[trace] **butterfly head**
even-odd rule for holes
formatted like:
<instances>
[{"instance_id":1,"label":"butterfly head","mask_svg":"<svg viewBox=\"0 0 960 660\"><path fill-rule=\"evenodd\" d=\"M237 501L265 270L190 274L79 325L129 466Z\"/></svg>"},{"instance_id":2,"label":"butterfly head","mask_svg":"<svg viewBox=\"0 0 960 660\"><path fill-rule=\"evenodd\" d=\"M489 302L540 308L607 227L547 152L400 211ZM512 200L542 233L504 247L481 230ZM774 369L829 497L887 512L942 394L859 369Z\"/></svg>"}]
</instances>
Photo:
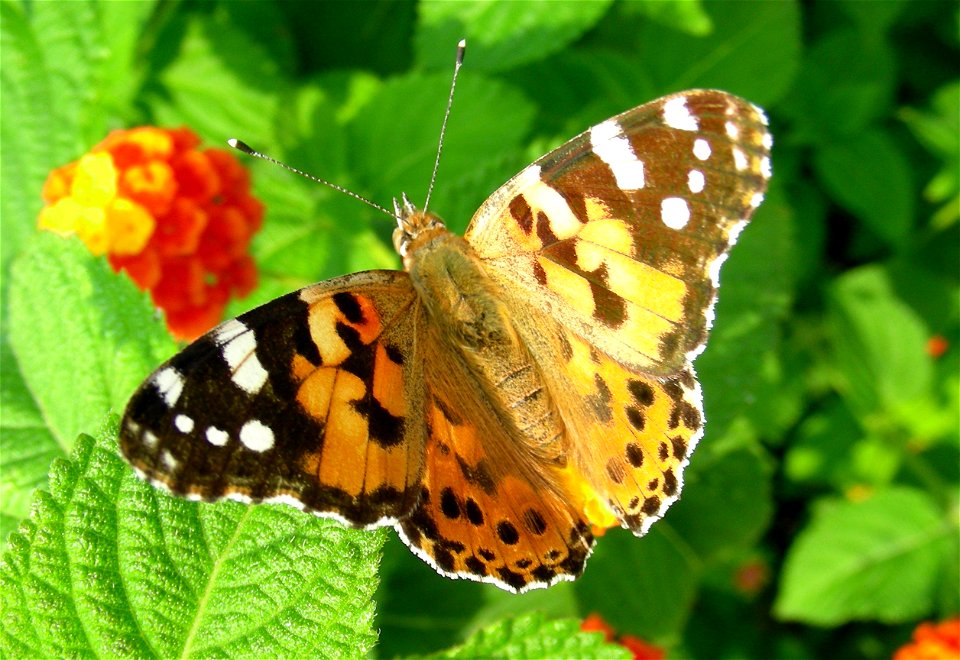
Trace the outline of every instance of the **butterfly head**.
<instances>
[{"instance_id":1,"label":"butterfly head","mask_svg":"<svg viewBox=\"0 0 960 660\"><path fill-rule=\"evenodd\" d=\"M412 254L418 246L438 235L447 232L446 228L442 220L434 214L417 209L409 200L404 193L401 201L394 199L394 213L398 225L393 234L394 247L404 260L405 267L409 270L408 255Z\"/></svg>"}]
</instances>

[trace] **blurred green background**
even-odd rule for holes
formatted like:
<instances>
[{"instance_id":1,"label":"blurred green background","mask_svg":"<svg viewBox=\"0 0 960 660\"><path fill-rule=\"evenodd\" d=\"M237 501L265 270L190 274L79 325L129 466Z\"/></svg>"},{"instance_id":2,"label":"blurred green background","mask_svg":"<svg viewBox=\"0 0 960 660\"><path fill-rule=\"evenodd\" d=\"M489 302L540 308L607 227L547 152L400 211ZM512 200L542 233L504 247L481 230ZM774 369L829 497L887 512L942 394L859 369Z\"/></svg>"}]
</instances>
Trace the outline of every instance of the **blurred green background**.
<instances>
[{"instance_id":1,"label":"blurred green background","mask_svg":"<svg viewBox=\"0 0 960 660\"><path fill-rule=\"evenodd\" d=\"M621 634L640 636L678 657L888 657L920 621L944 619L958 612L958 505L960 410L960 143L960 18L956 2L861 1L811 2L414 2L2 2L2 152L0 508L4 643L8 655L264 654L413 655L452 647L486 625L537 612L543 627L516 626L463 654L609 654L610 647L530 646L532 638L569 638L570 628L550 628L548 620L598 613ZM682 498L643 540L616 529L601 539L582 579L517 597L485 585L443 579L409 553L393 534L353 532L291 512L243 514L243 507L168 503L138 483L112 455L108 412L118 412L134 386L174 349L142 296L69 241L35 235L41 185L50 169L76 159L116 127L189 125L211 146L233 137L387 206L402 191L421 201L430 176L457 40L469 40L431 207L460 233L484 198L535 157L607 117L665 94L693 87L725 88L767 109L774 138L772 189L726 265L711 345L696 364L705 392L708 428L688 470ZM267 205L265 226L253 243L262 283L252 297L233 304L236 313L314 281L362 269L400 267L390 243L391 222L352 199L267 164L240 156L254 172L254 191ZM223 617L202 607L238 565L225 561L238 528L282 539L243 558L285 588L284 595L258 600L248 584L229 591ZM303 570L298 527L317 531L321 578ZM300 582L311 581L310 609L328 626L296 625ZM161 588L138 595L135 566L148 573L153 562L163 563ZM124 535L133 510L155 522L156 538ZM334 574L356 559L367 562L342 584ZM357 599L326 602L331 583ZM291 620L257 619L281 608ZM78 432L101 436L73 447ZM195 545L190 530L202 530L207 544Z\"/></svg>"}]
</instances>

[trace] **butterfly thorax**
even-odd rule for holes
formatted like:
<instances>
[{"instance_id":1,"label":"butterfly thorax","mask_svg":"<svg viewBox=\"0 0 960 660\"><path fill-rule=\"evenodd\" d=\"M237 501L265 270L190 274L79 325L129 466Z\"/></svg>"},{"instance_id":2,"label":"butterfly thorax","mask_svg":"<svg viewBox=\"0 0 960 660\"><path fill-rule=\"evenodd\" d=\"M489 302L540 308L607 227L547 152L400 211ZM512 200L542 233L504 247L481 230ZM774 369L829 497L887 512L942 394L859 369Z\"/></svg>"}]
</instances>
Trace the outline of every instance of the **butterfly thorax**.
<instances>
[{"instance_id":1,"label":"butterfly thorax","mask_svg":"<svg viewBox=\"0 0 960 660\"><path fill-rule=\"evenodd\" d=\"M410 244L405 258L413 285L436 336L460 362L472 382L461 385L466 392L473 388L495 403L494 411L501 425L516 432L515 437L542 456L560 463L563 453L563 427L542 375L511 320L510 312L498 294L496 286L484 271L482 263L464 239L446 230L433 226L418 235Z\"/></svg>"}]
</instances>

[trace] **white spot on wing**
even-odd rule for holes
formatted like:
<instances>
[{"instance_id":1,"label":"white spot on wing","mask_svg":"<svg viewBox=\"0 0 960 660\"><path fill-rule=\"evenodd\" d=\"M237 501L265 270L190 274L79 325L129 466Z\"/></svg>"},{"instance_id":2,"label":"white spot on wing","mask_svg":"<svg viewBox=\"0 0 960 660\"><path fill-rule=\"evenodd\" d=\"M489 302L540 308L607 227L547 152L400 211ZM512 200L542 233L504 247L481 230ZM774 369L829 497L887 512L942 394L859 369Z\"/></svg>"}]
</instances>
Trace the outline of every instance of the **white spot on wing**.
<instances>
[{"instance_id":1,"label":"white spot on wing","mask_svg":"<svg viewBox=\"0 0 960 660\"><path fill-rule=\"evenodd\" d=\"M699 129L699 124L696 118L690 112L686 102L686 97L680 96L667 101L664 105L663 110L663 118L665 123L670 127L682 130L695 131Z\"/></svg>"},{"instance_id":2,"label":"white spot on wing","mask_svg":"<svg viewBox=\"0 0 960 660\"><path fill-rule=\"evenodd\" d=\"M679 230L686 226L690 218L690 210L688 204L684 199L676 197L670 197L664 199L661 203L661 218L665 225L672 229Z\"/></svg>"},{"instance_id":3,"label":"white spot on wing","mask_svg":"<svg viewBox=\"0 0 960 660\"><path fill-rule=\"evenodd\" d=\"M213 340L220 346L222 346L243 333L247 330L247 326L236 319L231 319L226 321L213 330Z\"/></svg>"},{"instance_id":4,"label":"white spot on wing","mask_svg":"<svg viewBox=\"0 0 960 660\"><path fill-rule=\"evenodd\" d=\"M624 190L637 190L644 188L645 182L643 162L638 159L628 139L623 133L618 123L613 120L609 120L593 127L590 131L591 144L598 157L610 167L619 187Z\"/></svg>"},{"instance_id":5,"label":"white spot on wing","mask_svg":"<svg viewBox=\"0 0 960 660\"><path fill-rule=\"evenodd\" d=\"M698 138L694 141L693 152L694 154L699 160L704 161L710 157L712 151L708 141L702 138Z\"/></svg>"},{"instance_id":6,"label":"white spot on wing","mask_svg":"<svg viewBox=\"0 0 960 660\"><path fill-rule=\"evenodd\" d=\"M184 380L182 374L173 367L168 366L160 370L153 375L152 381L160 394L164 402L169 408L173 408L176 404L181 396L184 385Z\"/></svg>"},{"instance_id":7,"label":"white spot on wing","mask_svg":"<svg viewBox=\"0 0 960 660\"><path fill-rule=\"evenodd\" d=\"M705 178L702 172L698 170L691 170L688 174L688 187L692 193L698 193L702 192L705 186Z\"/></svg>"},{"instance_id":8,"label":"white spot on wing","mask_svg":"<svg viewBox=\"0 0 960 660\"><path fill-rule=\"evenodd\" d=\"M757 192L752 197L749 203L751 207L756 208L760 206L764 199L763 193Z\"/></svg>"},{"instance_id":9,"label":"white spot on wing","mask_svg":"<svg viewBox=\"0 0 960 660\"><path fill-rule=\"evenodd\" d=\"M206 429L205 436L209 443L215 446L221 447L225 445L229 438L229 434L225 431L213 426L211 426Z\"/></svg>"},{"instance_id":10,"label":"white spot on wing","mask_svg":"<svg viewBox=\"0 0 960 660\"><path fill-rule=\"evenodd\" d=\"M144 432L141 438L143 445L149 449L153 449L157 445L158 441L158 437L152 432L148 430Z\"/></svg>"},{"instance_id":11,"label":"white spot on wing","mask_svg":"<svg viewBox=\"0 0 960 660\"><path fill-rule=\"evenodd\" d=\"M179 464L177 460L173 456L170 451L164 450L160 456L161 463L162 463L166 470L171 471L175 470Z\"/></svg>"},{"instance_id":12,"label":"white spot on wing","mask_svg":"<svg viewBox=\"0 0 960 660\"><path fill-rule=\"evenodd\" d=\"M773 145L773 139L771 133L764 133L761 139L761 143L764 148L769 151Z\"/></svg>"},{"instance_id":13,"label":"white spot on wing","mask_svg":"<svg viewBox=\"0 0 960 660\"><path fill-rule=\"evenodd\" d=\"M258 393L268 378L268 374L256 356L256 339L254 334L248 327L235 319L224 324L216 331L215 340L221 347L223 358L233 372L232 381L240 388L249 394L254 395Z\"/></svg>"},{"instance_id":14,"label":"white spot on wing","mask_svg":"<svg viewBox=\"0 0 960 660\"><path fill-rule=\"evenodd\" d=\"M194 427L194 420L188 416L183 414L179 414L174 419L174 424L178 430L185 434L191 433Z\"/></svg>"},{"instance_id":15,"label":"white spot on wing","mask_svg":"<svg viewBox=\"0 0 960 660\"><path fill-rule=\"evenodd\" d=\"M258 420L249 420L241 429L239 433L239 439L248 449L258 452L263 452L272 448L274 444L275 438L273 431L267 426Z\"/></svg>"},{"instance_id":16,"label":"white spot on wing","mask_svg":"<svg viewBox=\"0 0 960 660\"><path fill-rule=\"evenodd\" d=\"M765 126L769 125L768 119L763 109L755 105L751 104L752 109L755 111L761 123Z\"/></svg>"},{"instance_id":17,"label":"white spot on wing","mask_svg":"<svg viewBox=\"0 0 960 660\"><path fill-rule=\"evenodd\" d=\"M748 162L746 156L742 150L735 145L732 149L732 153L736 170L742 171L748 168Z\"/></svg>"},{"instance_id":18,"label":"white spot on wing","mask_svg":"<svg viewBox=\"0 0 960 660\"><path fill-rule=\"evenodd\" d=\"M764 178L769 179L772 175L772 170L770 158L767 156L761 157L760 166L760 170L761 174Z\"/></svg>"},{"instance_id":19,"label":"white spot on wing","mask_svg":"<svg viewBox=\"0 0 960 660\"><path fill-rule=\"evenodd\" d=\"M739 127L732 121L726 121L725 124L725 129L727 134L731 139L735 141L739 139L740 133Z\"/></svg>"}]
</instances>

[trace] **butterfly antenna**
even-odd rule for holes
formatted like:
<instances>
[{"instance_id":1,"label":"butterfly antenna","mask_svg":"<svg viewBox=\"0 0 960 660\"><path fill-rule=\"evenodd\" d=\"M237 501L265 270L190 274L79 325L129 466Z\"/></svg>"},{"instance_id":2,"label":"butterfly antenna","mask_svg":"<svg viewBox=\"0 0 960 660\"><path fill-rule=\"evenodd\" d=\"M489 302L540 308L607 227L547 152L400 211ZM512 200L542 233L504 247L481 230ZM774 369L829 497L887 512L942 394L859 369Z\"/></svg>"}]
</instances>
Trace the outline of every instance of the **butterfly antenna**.
<instances>
[{"instance_id":1,"label":"butterfly antenna","mask_svg":"<svg viewBox=\"0 0 960 660\"><path fill-rule=\"evenodd\" d=\"M345 194L393 218L397 217L394 213L364 197L339 185L300 170L260 152L253 149L245 143L235 138L231 138L227 142L229 146L251 156L267 161L310 180L321 184Z\"/></svg>"},{"instance_id":2,"label":"butterfly antenna","mask_svg":"<svg viewBox=\"0 0 960 660\"><path fill-rule=\"evenodd\" d=\"M424 213L428 209L437 174L442 151L447 123L451 110L457 80L459 71L463 63L466 46L466 40L462 38L458 44L454 71L447 104L441 127L438 147L434 166L429 186L424 204Z\"/></svg>"}]
</instances>

